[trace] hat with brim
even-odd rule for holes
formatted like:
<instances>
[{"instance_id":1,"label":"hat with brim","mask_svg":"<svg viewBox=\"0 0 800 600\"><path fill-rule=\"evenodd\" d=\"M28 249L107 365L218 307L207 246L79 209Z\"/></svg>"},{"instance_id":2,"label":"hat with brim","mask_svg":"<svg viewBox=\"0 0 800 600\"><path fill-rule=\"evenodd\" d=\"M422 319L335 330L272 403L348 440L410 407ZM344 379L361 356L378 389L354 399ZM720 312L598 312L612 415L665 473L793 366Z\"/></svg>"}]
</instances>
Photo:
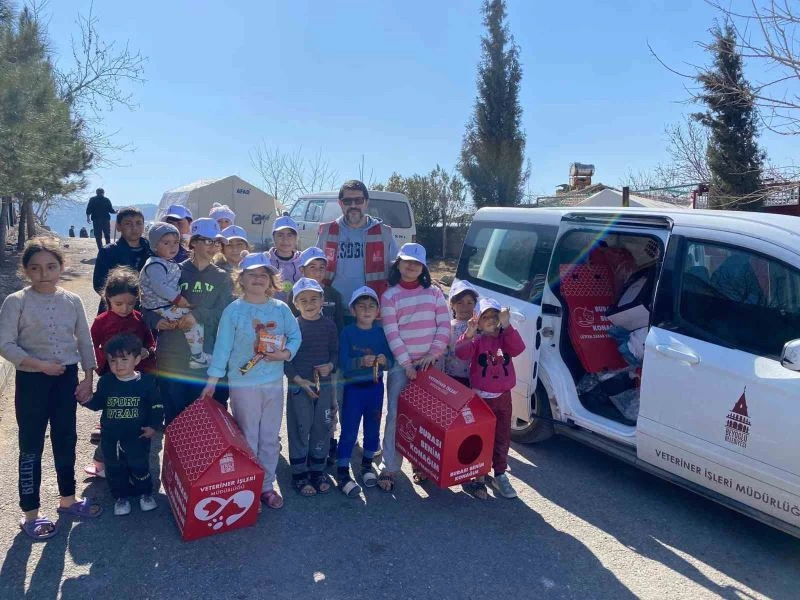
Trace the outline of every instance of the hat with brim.
<instances>
[{"instance_id":1,"label":"hat with brim","mask_svg":"<svg viewBox=\"0 0 800 600\"><path fill-rule=\"evenodd\" d=\"M190 237L200 237L214 240L223 239L218 222L212 218L200 218L193 221L190 228Z\"/></svg>"},{"instance_id":2,"label":"hat with brim","mask_svg":"<svg viewBox=\"0 0 800 600\"><path fill-rule=\"evenodd\" d=\"M483 315L486 311L491 310L501 311L502 309L501 305L495 300L491 298L481 298L478 303L477 309L477 313L479 317Z\"/></svg>"},{"instance_id":3,"label":"hat with brim","mask_svg":"<svg viewBox=\"0 0 800 600\"><path fill-rule=\"evenodd\" d=\"M297 233L298 233L299 227L297 223L291 217L287 216L281 216L275 220L273 226L272 230L273 234L278 231L284 229L290 229Z\"/></svg>"},{"instance_id":4,"label":"hat with brim","mask_svg":"<svg viewBox=\"0 0 800 600\"><path fill-rule=\"evenodd\" d=\"M247 236L246 230L238 226L232 225L220 231L220 235L228 242L232 240L237 239L241 240L247 243L249 243Z\"/></svg>"},{"instance_id":5,"label":"hat with brim","mask_svg":"<svg viewBox=\"0 0 800 600\"><path fill-rule=\"evenodd\" d=\"M249 253L244 256L239 264L239 268L244 271L250 270L263 267L274 274L275 274L279 271L274 266L270 264L266 256L261 251L256 253Z\"/></svg>"},{"instance_id":6,"label":"hat with brim","mask_svg":"<svg viewBox=\"0 0 800 600\"><path fill-rule=\"evenodd\" d=\"M465 293L472 293L477 301L480 295L475 287L469 282L465 280L459 280L454 283L451 288L448 297L450 302L452 302Z\"/></svg>"},{"instance_id":7,"label":"hat with brim","mask_svg":"<svg viewBox=\"0 0 800 600\"><path fill-rule=\"evenodd\" d=\"M164 219L171 218L179 220L186 219L191 221L193 219L192 214L190 210L184 206L180 205L172 205L167 208L165 216L163 217Z\"/></svg>"},{"instance_id":8,"label":"hat with brim","mask_svg":"<svg viewBox=\"0 0 800 600\"><path fill-rule=\"evenodd\" d=\"M324 251L317 247L310 247L301 252L299 257L300 265L304 267L308 266L313 260L323 260L327 264L328 260Z\"/></svg>"},{"instance_id":9,"label":"hat with brim","mask_svg":"<svg viewBox=\"0 0 800 600\"><path fill-rule=\"evenodd\" d=\"M348 306L352 307L356 302L358 300L363 297L369 297L373 299L380 305L379 298L375 290L367 286L363 286L356 289L351 296L351 298Z\"/></svg>"},{"instance_id":10,"label":"hat with brim","mask_svg":"<svg viewBox=\"0 0 800 600\"><path fill-rule=\"evenodd\" d=\"M427 266L426 261L426 250L422 245L415 243L406 243L399 250L397 257L402 260L407 260L419 262L424 266Z\"/></svg>"},{"instance_id":11,"label":"hat with brim","mask_svg":"<svg viewBox=\"0 0 800 600\"><path fill-rule=\"evenodd\" d=\"M307 291L317 292L324 295L324 291L321 285L315 280L310 278L302 277L292 286L292 294L294 298L298 297L300 293Z\"/></svg>"}]
</instances>

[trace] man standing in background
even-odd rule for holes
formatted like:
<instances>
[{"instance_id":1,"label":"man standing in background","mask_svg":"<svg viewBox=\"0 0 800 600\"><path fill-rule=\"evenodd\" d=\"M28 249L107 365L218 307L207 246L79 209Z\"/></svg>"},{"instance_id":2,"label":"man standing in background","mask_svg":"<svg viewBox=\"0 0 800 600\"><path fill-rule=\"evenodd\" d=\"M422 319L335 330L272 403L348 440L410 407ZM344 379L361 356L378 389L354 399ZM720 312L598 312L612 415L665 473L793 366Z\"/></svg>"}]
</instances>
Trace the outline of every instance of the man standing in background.
<instances>
[{"instance_id":1,"label":"man standing in background","mask_svg":"<svg viewBox=\"0 0 800 600\"><path fill-rule=\"evenodd\" d=\"M99 250L103 248L102 240L104 235L106 244L110 243L110 215L116 213L109 199L104 196L104 189L98 188L95 195L89 201L86 208L87 222L92 222L93 226L94 236Z\"/></svg>"}]
</instances>

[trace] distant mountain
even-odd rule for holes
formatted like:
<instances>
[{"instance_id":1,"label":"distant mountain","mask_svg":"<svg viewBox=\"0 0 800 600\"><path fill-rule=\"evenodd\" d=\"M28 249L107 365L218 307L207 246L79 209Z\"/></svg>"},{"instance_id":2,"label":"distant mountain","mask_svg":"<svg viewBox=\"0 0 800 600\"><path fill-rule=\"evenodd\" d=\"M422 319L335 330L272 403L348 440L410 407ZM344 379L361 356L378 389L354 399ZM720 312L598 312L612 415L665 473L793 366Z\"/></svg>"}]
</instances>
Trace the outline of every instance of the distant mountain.
<instances>
[{"instance_id":1,"label":"distant mountain","mask_svg":"<svg viewBox=\"0 0 800 600\"><path fill-rule=\"evenodd\" d=\"M52 208L48 216L46 225L55 233L64 236L68 235L68 230L71 225L75 225L76 234L84 224L88 229L92 225L86 223L86 203L77 203L75 204L66 204ZM144 213L145 222L153 220L155 216L157 208L157 204L136 204L135 207L140 209ZM112 237L113 235L113 214L112 216ZM115 205L116 209L122 208Z\"/></svg>"}]
</instances>

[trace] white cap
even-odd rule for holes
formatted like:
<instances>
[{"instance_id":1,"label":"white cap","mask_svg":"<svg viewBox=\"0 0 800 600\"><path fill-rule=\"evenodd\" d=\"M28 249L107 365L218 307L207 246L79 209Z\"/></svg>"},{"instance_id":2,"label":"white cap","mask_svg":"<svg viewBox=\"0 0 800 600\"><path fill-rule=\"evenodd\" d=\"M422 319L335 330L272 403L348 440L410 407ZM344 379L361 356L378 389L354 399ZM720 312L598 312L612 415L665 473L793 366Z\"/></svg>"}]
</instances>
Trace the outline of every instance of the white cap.
<instances>
[{"instance_id":1,"label":"white cap","mask_svg":"<svg viewBox=\"0 0 800 600\"><path fill-rule=\"evenodd\" d=\"M261 251L256 253L247 253L242 259L239 266L239 269L246 270L264 267L273 273L277 273L277 269L270 264L266 256Z\"/></svg>"},{"instance_id":2,"label":"white cap","mask_svg":"<svg viewBox=\"0 0 800 600\"><path fill-rule=\"evenodd\" d=\"M425 266L427 266L426 261L426 250L422 245L415 243L405 243L399 250L397 257L403 260L410 260L419 262Z\"/></svg>"},{"instance_id":3,"label":"white cap","mask_svg":"<svg viewBox=\"0 0 800 600\"><path fill-rule=\"evenodd\" d=\"M230 207L218 203L214 203L211 208L209 213L209 217L216 220L221 219L227 219L232 222L236 221L235 220L236 216Z\"/></svg>"},{"instance_id":4,"label":"white cap","mask_svg":"<svg viewBox=\"0 0 800 600\"><path fill-rule=\"evenodd\" d=\"M493 309L499 311L503 310L501 306L495 299L484 297L479 300L477 308L477 313L480 317L488 310Z\"/></svg>"},{"instance_id":5,"label":"white cap","mask_svg":"<svg viewBox=\"0 0 800 600\"><path fill-rule=\"evenodd\" d=\"M320 284L316 280L304 277L302 277L292 286L292 294L295 299L301 292L308 291L314 291L324 295L324 291Z\"/></svg>"},{"instance_id":6,"label":"white cap","mask_svg":"<svg viewBox=\"0 0 800 600\"><path fill-rule=\"evenodd\" d=\"M317 247L310 247L305 250L301 252L299 259L300 265L304 267L314 260L319 259L323 260L327 263L327 258L324 251Z\"/></svg>"},{"instance_id":7,"label":"white cap","mask_svg":"<svg viewBox=\"0 0 800 600\"><path fill-rule=\"evenodd\" d=\"M232 225L221 231L220 235L229 241L233 239L241 239L248 243L247 234L244 228L234 225Z\"/></svg>"},{"instance_id":8,"label":"white cap","mask_svg":"<svg viewBox=\"0 0 800 600\"><path fill-rule=\"evenodd\" d=\"M277 231L283 229L291 229L297 233L299 229L297 224L291 217L287 216L282 216L276 219L275 219L272 230L273 234Z\"/></svg>"},{"instance_id":9,"label":"white cap","mask_svg":"<svg viewBox=\"0 0 800 600\"><path fill-rule=\"evenodd\" d=\"M349 304L350 308L359 298L366 296L373 298L380 306L380 302L377 293L371 288L367 286L362 286L354 291L351 297Z\"/></svg>"},{"instance_id":10,"label":"white cap","mask_svg":"<svg viewBox=\"0 0 800 600\"><path fill-rule=\"evenodd\" d=\"M217 239L221 237L219 224L215 219L209 218L200 218L191 222L190 233L190 237L198 236L210 239Z\"/></svg>"},{"instance_id":11,"label":"white cap","mask_svg":"<svg viewBox=\"0 0 800 600\"><path fill-rule=\"evenodd\" d=\"M184 206L176 204L173 204L168 207L165 214L163 218L165 219L167 218L184 219L193 220L192 214L190 210Z\"/></svg>"},{"instance_id":12,"label":"white cap","mask_svg":"<svg viewBox=\"0 0 800 600\"><path fill-rule=\"evenodd\" d=\"M479 294L476 288L469 282L465 280L459 280L453 284L450 290L448 298L452 302L456 297L465 292L470 292L475 295L476 301L479 297Z\"/></svg>"}]
</instances>

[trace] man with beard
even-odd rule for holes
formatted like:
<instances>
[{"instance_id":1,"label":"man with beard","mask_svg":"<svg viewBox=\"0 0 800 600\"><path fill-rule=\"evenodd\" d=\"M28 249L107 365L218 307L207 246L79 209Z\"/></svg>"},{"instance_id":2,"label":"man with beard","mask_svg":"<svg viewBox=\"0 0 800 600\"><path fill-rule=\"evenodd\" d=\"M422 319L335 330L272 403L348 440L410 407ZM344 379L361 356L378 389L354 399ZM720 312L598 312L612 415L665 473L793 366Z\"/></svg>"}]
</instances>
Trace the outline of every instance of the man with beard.
<instances>
[{"instance_id":1,"label":"man with beard","mask_svg":"<svg viewBox=\"0 0 800 600\"><path fill-rule=\"evenodd\" d=\"M390 265L397 253L397 247L390 227L378 219L368 215L369 195L365 184L357 180L349 180L342 185L338 193L339 204L343 214L334 221L322 224L316 246L325 252L327 260L327 268L324 282L333 287L345 298L350 298L354 290L365 285L373 289L379 297L387 289L387 278ZM345 324L353 321L352 316L345 316Z\"/></svg>"}]
</instances>

